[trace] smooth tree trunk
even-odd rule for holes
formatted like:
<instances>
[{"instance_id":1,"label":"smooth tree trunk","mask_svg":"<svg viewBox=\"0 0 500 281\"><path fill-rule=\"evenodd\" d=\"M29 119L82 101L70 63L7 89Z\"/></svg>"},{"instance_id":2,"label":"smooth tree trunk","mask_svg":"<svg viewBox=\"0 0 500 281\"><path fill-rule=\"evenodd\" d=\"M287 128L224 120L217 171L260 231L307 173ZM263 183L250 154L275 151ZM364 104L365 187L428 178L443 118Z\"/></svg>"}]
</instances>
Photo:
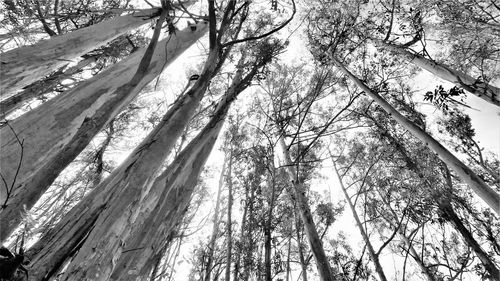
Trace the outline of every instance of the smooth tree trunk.
<instances>
[{"instance_id":1,"label":"smooth tree trunk","mask_svg":"<svg viewBox=\"0 0 500 281\"><path fill-rule=\"evenodd\" d=\"M165 67L180 55L207 31L207 23L200 23L194 31L189 27L172 35L158 43L148 68L140 71L141 79L132 79L145 51L137 51L127 59L116 64L109 69L80 84L71 90L51 100L13 121L0 129L1 138L0 143L1 150L0 161L2 175L11 189L9 195L4 187L0 189L0 202L7 202L0 213L0 222L3 226L0 231L0 242L4 240L19 224L24 208L29 210L60 173L88 144L97 133L129 103L138 95L142 88L160 74ZM197 81L193 91L198 92L191 99L200 100L204 93L202 85ZM16 138L23 141L22 148ZM201 82L208 77L200 77Z\"/></svg>"},{"instance_id":2,"label":"smooth tree trunk","mask_svg":"<svg viewBox=\"0 0 500 281\"><path fill-rule=\"evenodd\" d=\"M271 172L272 179L267 181L271 187L271 197L269 203L269 209L267 213L267 217L264 224L264 244L265 280L268 281L272 281L272 232L272 228L273 212L276 199L279 195L276 189L275 179L275 175ZM270 171L274 171L274 168Z\"/></svg>"},{"instance_id":3,"label":"smooth tree trunk","mask_svg":"<svg viewBox=\"0 0 500 281\"><path fill-rule=\"evenodd\" d=\"M7 99L13 95L19 90L37 81L63 66L74 59L110 42L119 36L143 25L152 19L159 16L162 10L158 9L149 9L123 16L119 16L63 35L52 37L47 40L41 41L33 45L22 47L3 53L1 57L0 84L1 100Z\"/></svg>"},{"instance_id":4,"label":"smooth tree trunk","mask_svg":"<svg viewBox=\"0 0 500 281\"><path fill-rule=\"evenodd\" d=\"M223 186L224 186L226 168L227 166L228 158L224 156L223 164L221 172L219 179L218 188L216 199L216 204L214 212L212 233L211 236L210 241L208 245L208 250L206 267L206 271L203 280L210 281L213 263L213 255L214 257L216 239L217 239L219 231L220 201Z\"/></svg>"},{"instance_id":5,"label":"smooth tree trunk","mask_svg":"<svg viewBox=\"0 0 500 281\"><path fill-rule=\"evenodd\" d=\"M280 137L279 142L283 155L283 160L293 187L287 189L296 202L309 244L315 260L320 278L320 280L325 281L335 280L327 257L324 250L321 240L317 231L305 193L306 191L303 183L297 177L297 172L292 163L289 152L282 137Z\"/></svg>"},{"instance_id":6,"label":"smooth tree trunk","mask_svg":"<svg viewBox=\"0 0 500 281\"><path fill-rule=\"evenodd\" d=\"M165 245L165 237L172 235L186 212L203 166L211 151L222 127L226 115L232 102L249 84L256 72L256 68L243 77L241 68L237 73L231 85L220 102L210 121L194 140L185 148L157 181L159 186L154 185L147 199L142 201L141 210L149 209L153 205L153 210L143 221L136 220L135 224L131 226L133 235L128 239L122 241L125 252L115 260L114 272L111 276L111 280L139 280L148 275L154 264L156 254ZM126 251L133 248L133 251ZM86 260L91 260L87 256Z\"/></svg>"},{"instance_id":7,"label":"smooth tree trunk","mask_svg":"<svg viewBox=\"0 0 500 281\"><path fill-rule=\"evenodd\" d=\"M472 77L460 71L451 68L445 65L426 58L421 55L408 51L406 48L385 42L379 41L378 43L385 48L394 52L402 56L411 63L427 71L440 78L453 84L490 103L500 107L500 88L494 86Z\"/></svg>"},{"instance_id":8,"label":"smooth tree trunk","mask_svg":"<svg viewBox=\"0 0 500 281\"><path fill-rule=\"evenodd\" d=\"M330 56L335 66L348 77L371 98L376 102L402 126L414 136L423 142L445 163L465 182L466 182L473 191L498 214L500 214L500 195L490 187L466 165L450 152L436 140L417 125L401 114L393 107L381 96L377 93L373 91L358 78L345 68L342 63L332 56Z\"/></svg>"},{"instance_id":9,"label":"smooth tree trunk","mask_svg":"<svg viewBox=\"0 0 500 281\"><path fill-rule=\"evenodd\" d=\"M439 202L439 210L443 213L445 220L449 221L460 234L468 246L472 248L472 249L483 265L486 270L487 274L487 278L492 281L500 280L500 272L497 266L489 256L482 248L473 236L471 232L463 223L456 213L452 205L448 200L444 199Z\"/></svg>"},{"instance_id":10,"label":"smooth tree trunk","mask_svg":"<svg viewBox=\"0 0 500 281\"><path fill-rule=\"evenodd\" d=\"M91 56L82 60L73 66L63 70L59 70L47 77L28 86L20 92L0 102L0 118L6 118L9 114L22 107L24 103L31 99L36 98L53 91L61 81L81 71L86 67L97 61L97 56Z\"/></svg>"},{"instance_id":11,"label":"smooth tree trunk","mask_svg":"<svg viewBox=\"0 0 500 281\"><path fill-rule=\"evenodd\" d=\"M226 260L225 277L225 281L230 281L231 274L232 254L232 243L233 245L232 236L232 217L233 195L232 174L233 152L232 145L231 145L231 150L229 154L228 174L227 178L228 194L227 219L227 245Z\"/></svg>"},{"instance_id":12,"label":"smooth tree trunk","mask_svg":"<svg viewBox=\"0 0 500 281\"><path fill-rule=\"evenodd\" d=\"M301 267L302 281L308 281L307 268L308 266L305 258L304 251L302 244L301 228L302 226L298 217L298 210L296 209L295 227L297 243L298 250L299 260Z\"/></svg>"},{"instance_id":13,"label":"smooth tree trunk","mask_svg":"<svg viewBox=\"0 0 500 281\"><path fill-rule=\"evenodd\" d=\"M373 262L378 276L381 281L387 281L386 275L380 262L378 254L375 251L370 241L369 237L364 228L355 208L338 172L338 171L334 162L333 167L337 178L346 200L351 210L353 216L355 220L357 226L368 249L370 257Z\"/></svg>"}]
</instances>

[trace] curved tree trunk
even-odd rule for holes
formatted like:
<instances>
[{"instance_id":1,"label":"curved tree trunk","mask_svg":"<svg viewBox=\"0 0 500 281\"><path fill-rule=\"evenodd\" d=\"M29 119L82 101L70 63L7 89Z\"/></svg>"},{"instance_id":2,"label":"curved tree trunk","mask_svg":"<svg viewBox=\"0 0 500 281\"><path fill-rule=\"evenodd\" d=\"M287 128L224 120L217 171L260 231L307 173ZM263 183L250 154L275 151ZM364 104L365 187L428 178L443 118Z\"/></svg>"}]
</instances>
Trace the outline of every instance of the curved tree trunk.
<instances>
[{"instance_id":1,"label":"curved tree trunk","mask_svg":"<svg viewBox=\"0 0 500 281\"><path fill-rule=\"evenodd\" d=\"M161 73L165 66L172 62L207 31L207 24L201 22L194 31L189 27L172 35L158 43L148 68L141 71L142 78L132 82L136 68L145 52L138 51L125 60L116 64L109 69L80 84L73 89L49 101L41 106L17 119L0 129L2 137L0 141L1 153L0 157L1 173L9 185L15 180L15 185L11 186L10 194L5 194L5 188L0 188L0 197L2 204L8 198L7 203L0 213L0 241L3 241L20 222L24 206L29 210L65 167L86 147L93 137L133 99L137 96L141 89ZM23 141L22 154L16 136ZM201 96L195 96L200 99L205 91L202 91ZM21 158L21 165L17 165Z\"/></svg>"},{"instance_id":2,"label":"curved tree trunk","mask_svg":"<svg viewBox=\"0 0 500 281\"><path fill-rule=\"evenodd\" d=\"M500 88L494 86L474 78L460 71L451 68L443 64L441 64L426 58L418 54L410 52L404 47L384 42L378 41L383 46L389 50L393 51L402 56L416 66L428 71L438 77L455 85L464 89L482 99L490 103L500 107Z\"/></svg>"},{"instance_id":3,"label":"curved tree trunk","mask_svg":"<svg viewBox=\"0 0 500 281\"><path fill-rule=\"evenodd\" d=\"M296 201L302 222L303 222L307 238L317 265L318 272L320 276L320 280L324 281L335 280L321 241L316 228L305 193L305 189L302 182L298 181L296 178L297 174L293 165L288 151L282 136L279 139L279 146L281 147L284 158L283 160L286 167L287 167L287 171L293 186L292 190L288 190Z\"/></svg>"},{"instance_id":4,"label":"curved tree trunk","mask_svg":"<svg viewBox=\"0 0 500 281\"><path fill-rule=\"evenodd\" d=\"M0 91L2 94L1 100L9 98L22 88L37 81L76 58L87 53L92 50L106 44L119 36L148 22L160 14L160 9L150 9L131 14L114 18L85 28L79 29L67 34L56 36L29 46L21 47L4 53L1 57L0 84Z\"/></svg>"},{"instance_id":5,"label":"curved tree trunk","mask_svg":"<svg viewBox=\"0 0 500 281\"><path fill-rule=\"evenodd\" d=\"M200 173L213 147L221 129L228 110L235 97L245 89L255 73L253 72L242 79L242 70L239 70L224 97L217 107L216 111L210 121L199 134L179 155L167 169L156 181L146 199L142 201L139 217L134 224L129 226L132 234L123 244L123 249L136 249L132 251L126 251L115 260L116 265L110 280L140 280L148 275L154 264L154 257L164 246L166 237L173 234L187 210ZM82 262L88 261L95 263L87 256L82 256ZM149 214L142 210L154 208ZM88 266L81 266L82 270ZM70 275L73 279L76 275ZM80 267L81 262L76 264Z\"/></svg>"},{"instance_id":6,"label":"curved tree trunk","mask_svg":"<svg viewBox=\"0 0 500 281\"><path fill-rule=\"evenodd\" d=\"M340 70L346 75L361 89L376 102L402 126L427 145L432 151L438 155L440 159L453 169L456 174L465 182L467 183L472 190L498 214L500 213L500 195L490 187L466 165L450 152L431 136L407 118L401 114L382 97L366 86L360 79L355 76L348 70L337 59L330 55L330 57L339 70Z\"/></svg>"}]
</instances>

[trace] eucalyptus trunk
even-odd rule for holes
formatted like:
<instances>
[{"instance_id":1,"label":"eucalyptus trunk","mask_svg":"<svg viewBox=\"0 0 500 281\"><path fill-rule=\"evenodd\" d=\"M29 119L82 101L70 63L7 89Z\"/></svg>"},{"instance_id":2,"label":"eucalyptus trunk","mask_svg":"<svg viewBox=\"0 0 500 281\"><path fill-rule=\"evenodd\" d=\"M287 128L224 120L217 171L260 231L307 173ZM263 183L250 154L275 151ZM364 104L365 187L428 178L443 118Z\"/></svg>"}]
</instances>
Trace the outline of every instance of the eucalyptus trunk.
<instances>
[{"instance_id":1,"label":"eucalyptus trunk","mask_svg":"<svg viewBox=\"0 0 500 281\"><path fill-rule=\"evenodd\" d=\"M115 260L114 273L109 277L113 280L140 280L147 277L154 265L154 257L165 245L165 237L171 236L183 218L187 210L203 166L211 151L222 127L226 115L232 102L248 85L256 71L252 71L243 77L241 68L235 76L231 85L219 104L210 121L200 133L179 155L163 174L159 177L149 193L141 202L140 211L134 224L129 226L131 234L128 238L121 240L125 251ZM80 266L82 262L95 264L94 258L82 254L82 260L78 265L82 272L88 271L88 266ZM126 251L126 249L136 249L133 251ZM150 213L146 211L152 209Z\"/></svg>"},{"instance_id":2,"label":"eucalyptus trunk","mask_svg":"<svg viewBox=\"0 0 500 281\"><path fill-rule=\"evenodd\" d=\"M402 126L414 136L423 142L445 163L454 170L454 171L463 181L467 183L472 190L498 214L500 214L500 195L490 187L466 165L450 152L436 140L417 125L401 114L393 107L381 96L377 93L373 91L358 78L345 68L342 63L332 56L330 57L337 68L347 76L370 97L376 102Z\"/></svg>"},{"instance_id":3,"label":"eucalyptus trunk","mask_svg":"<svg viewBox=\"0 0 500 281\"><path fill-rule=\"evenodd\" d=\"M181 134L204 94L214 73L217 63L218 52L214 49L210 54L204 70L195 84L190 90L175 102L165 115L160 123L122 165L118 168L102 183L70 211L56 227L41 239L30 251L32 257L31 268L37 274L30 274L34 279L38 276L43 277L52 272L70 256L74 248L86 246L88 250L93 253L92 246L85 243L97 242L101 239L107 239L105 234L115 232L116 237L112 235L109 241L103 242L107 247L108 252L94 252L94 259L103 258L107 255L115 255L120 246L120 242L116 240L125 239L130 233L126 226L134 222L129 218L146 214L137 211L138 200L143 192L147 193L157 175L159 168L173 148L174 144ZM110 273L104 262L96 270L102 279ZM81 259L85 258L84 252L80 248ZM89 236L96 237L93 241L87 240ZM97 229L94 225L102 225Z\"/></svg>"},{"instance_id":4,"label":"eucalyptus trunk","mask_svg":"<svg viewBox=\"0 0 500 281\"><path fill-rule=\"evenodd\" d=\"M119 16L63 35L52 37L50 39L41 41L33 45L17 48L2 54L1 61L2 66L0 72L0 91L2 94L1 100L9 98L22 88L31 84L41 79L78 57L106 44L121 35L124 34L149 22L154 18L160 16L161 9L149 9L123 16Z\"/></svg>"},{"instance_id":5,"label":"eucalyptus trunk","mask_svg":"<svg viewBox=\"0 0 500 281\"><path fill-rule=\"evenodd\" d=\"M84 67L89 66L98 59L94 56L89 56L91 57L85 58L73 66L63 70L59 70L49 76L26 87L20 92L0 102L0 118L5 118L14 111L21 108L25 102L31 99L36 98L53 91L61 81L73 75L82 71Z\"/></svg>"},{"instance_id":6,"label":"eucalyptus trunk","mask_svg":"<svg viewBox=\"0 0 500 281\"><path fill-rule=\"evenodd\" d=\"M74 160L98 132L128 104L133 100L146 85L161 73L163 69L180 55L207 31L207 25L201 22L194 31L190 28L179 31L158 43L147 69L139 69L134 73L146 51L137 51L127 59L116 64L109 69L80 84L71 90L51 100L13 121L0 129L1 138L0 142L1 148L0 161L2 175L10 186L10 193L6 193L5 188L0 189L0 202L6 202L0 213L0 242L4 240L20 223L24 209L29 210L65 167ZM208 73L198 81L193 90L198 93L193 99L200 100L204 92L202 83L207 83L210 78ZM216 63L216 58L212 56L210 63ZM22 140L21 148L18 139Z\"/></svg>"},{"instance_id":7,"label":"eucalyptus trunk","mask_svg":"<svg viewBox=\"0 0 500 281\"><path fill-rule=\"evenodd\" d=\"M293 187L287 190L294 199L295 199L305 231L312 252L315 259L320 279L320 280L325 281L335 280L333 273L323 247L322 242L317 231L307 199L305 195L305 188L304 183L297 179L297 173L295 168L292 163L289 152L282 137L280 137L279 142L284 158L283 160Z\"/></svg>"},{"instance_id":8,"label":"eucalyptus trunk","mask_svg":"<svg viewBox=\"0 0 500 281\"><path fill-rule=\"evenodd\" d=\"M383 42L378 42L384 47L402 56L414 65L426 70L434 75L459 87L465 89L465 90L490 103L500 107L500 88L496 87L478 79L472 77L460 71L454 69L441 63L436 62L421 55L408 51L405 47Z\"/></svg>"}]
</instances>

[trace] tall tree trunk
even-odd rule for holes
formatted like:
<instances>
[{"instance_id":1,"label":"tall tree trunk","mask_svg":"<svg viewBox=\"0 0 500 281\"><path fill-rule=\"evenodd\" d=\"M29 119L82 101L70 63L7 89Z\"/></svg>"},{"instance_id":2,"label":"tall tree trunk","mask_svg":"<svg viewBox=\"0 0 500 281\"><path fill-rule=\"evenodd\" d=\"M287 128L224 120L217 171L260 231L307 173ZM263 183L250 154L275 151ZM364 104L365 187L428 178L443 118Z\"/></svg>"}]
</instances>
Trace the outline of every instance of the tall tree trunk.
<instances>
[{"instance_id":1,"label":"tall tree trunk","mask_svg":"<svg viewBox=\"0 0 500 281\"><path fill-rule=\"evenodd\" d=\"M419 127L401 114L382 97L377 93L374 92L348 70L337 59L330 55L330 57L335 65L369 96L376 102L402 126L427 145L432 151L438 155L440 159L453 169L458 176L471 187L474 192L482 199L498 214L500 214L500 195L490 187L466 165L462 162L432 137Z\"/></svg>"},{"instance_id":2,"label":"tall tree trunk","mask_svg":"<svg viewBox=\"0 0 500 281\"><path fill-rule=\"evenodd\" d=\"M265 280L267 281L271 281L272 279L271 273L272 275L271 268L272 263L271 256L272 247L271 240L271 230L269 227L265 226L264 231L264 253L265 259L264 257L265 275Z\"/></svg>"},{"instance_id":3,"label":"tall tree trunk","mask_svg":"<svg viewBox=\"0 0 500 281\"><path fill-rule=\"evenodd\" d=\"M460 234L468 246L470 246L478 257L488 273L488 277L491 281L495 281L500 280L500 272L498 268L492 260L479 244L474 238L472 234L463 223L454 210L452 205L448 200L444 199L439 202L439 209L443 214L445 219L451 223Z\"/></svg>"},{"instance_id":4,"label":"tall tree trunk","mask_svg":"<svg viewBox=\"0 0 500 281\"><path fill-rule=\"evenodd\" d=\"M282 137L280 137L279 142L284 158L283 160L287 170L293 188L288 188L288 191L295 200L302 220L308 241L317 265L318 272L320 276L320 280L324 281L335 280L321 241L316 228L305 193L305 188L302 182L297 177L297 172L292 163L289 152Z\"/></svg>"},{"instance_id":5,"label":"tall tree trunk","mask_svg":"<svg viewBox=\"0 0 500 281\"><path fill-rule=\"evenodd\" d=\"M36 274L42 277L51 272L70 255L72 250L78 246L92 228L101 212L114 197L113 192L128 193L123 190L118 189L122 184L126 184L126 180L120 178L125 177L133 170L142 168L137 165L138 157L144 154L143 149L156 147L161 149L156 156L155 152L152 158L156 160L162 155L166 156L171 151L176 140L181 133L196 108L208 85L216 62L214 58L218 54L214 50L207 61L207 68L193 87L177 101L165 115L162 121L150 135L149 141L144 141L142 146L139 146L129 159L117 169L102 183L69 212L60 223L29 250L33 256L31 265ZM140 193L138 187L128 185L127 191L134 193ZM136 200L133 198L124 198L124 203ZM164 146L156 146L162 141ZM143 157L140 162L149 160ZM157 134L161 131L169 134ZM128 190L135 188L135 192ZM145 179L145 175L139 178ZM30 276L36 276L32 272ZM151 173L147 171L146 175Z\"/></svg>"},{"instance_id":6,"label":"tall tree trunk","mask_svg":"<svg viewBox=\"0 0 500 281\"><path fill-rule=\"evenodd\" d=\"M231 274L232 254L232 243L233 245L232 236L232 215L233 195L232 174L233 152L233 148L231 144L231 150L229 155L228 174L227 178L228 194L227 218L227 243L226 262L225 277L225 281L230 281Z\"/></svg>"},{"instance_id":7,"label":"tall tree trunk","mask_svg":"<svg viewBox=\"0 0 500 281\"><path fill-rule=\"evenodd\" d=\"M232 102L250 83L257 70L253 69L250 73L242 77L243 66L237 72L230 87L217 107L216 111L210 121L200 133L180 154L156 182L162 183L158 186L154 186L146 197L141 203L140 214L133 225L130 225L132 235L128 239L124 239L123 249L136 249L132 251L126 251L115 259L114 271L110 280L136 280L148 275L154 264L154 259L150 258L163 247L165 242L164 238L172 234L176 227L182 220L188 208L191 197L204 164L210 153L222 127L224 119ZM82 262L96 263L93 259L87 255L82 257ZM80 266L81 262L75 264L85 272L89 266ZM147 214L146 210L150 208L154 206L153 211Z\"/></svg>"},{"instance_id":8,"label":"tall tree trunk","mask_svg":"<svg viewBox=\"0 0 500 281\"><path fill-rule=\"evenodd\" d=\"M203 280L210 281L213 263L213 258L215 250L215 243L218 236L220 209L220 200L222 189L224 185L225 175L228 159L227 155L223 159L223 164L219 180L216 200L216 204L214 212L213 223L213 227L210 241L208 247L208 259L206 265L206 270L205 275Z\"/></svg>"},{"instance_id":9,"label":"tall tree trunk","mask_svg":"<svg viewBox=\"0 0 500 281\"><path fill-rule=\"evenodd\" d=\"M410 52L406 48L385 42L377 41L377 42L387 49L393 51L402 56L407 60L416 66L428 71L438 77L455 85L464 89L482 99L490 103L500 107L500 88L494 86L474 78L460 71L451 68L445 65L426 58L418 54Z\"/></svg>"},{"instance_id":10,"label":"tall tree trunk","mask_svg":"<svg viewBox=\"0 0 500 281\"><path fill-rule=\"evenodd\" d=\"M302 281L308 281L307 272L307 264L304 253L304 250L302 246L302 238L300 234L302 226L298 217L298 211L296 207L295 209L296 217L295 222L295 226L297 243L299 258L300 263L301 267Z\"/></svg>"},{"instance_id":11,"label":"tall tree trunk","mask_svg":"<svg viewBox=\"0 0 500 281\"><path fill-rule=\"evenodd\" d=\"M136 68L145 52L138 51L130 56L130 58L115 65L106 71L80 84L73 89L51 100L34 110L29 112L0 129L1 138L0 143L2 152L0 158L1 172L8 184L15 182L10 189L10 194L6 194L4 187L0 189L0 202L7 203L0 212L0 222L3 226L0 230L0 241L4 240L18 224L21 220L24 207L29 210L65 167L86 147L93 137L135 97L145 85L161 73L164 67L170 63L208 31L205 23L200 23L194 32L189 27L182 31L178 31L159 43L147 69L139 69L136 76L131 70ZM203 84L207 84L216 66L210 66L210 70L195 83L194 90L198 95L184 99L193 100L200 100L204 93ZM22 151L16 138L23 140ZM209 62L217 64L215 54ZM187 120L182 119L180 124L185 124Z\"/></svg>"},{"instance_id":12,"label":"tall tree trunk","mask_svg":"<svg viewBox=\"0 0 500 281\"><path fill-rule=\"evenodd\" d=\"M249 200L245 203L249 205L248 207L248 213L247 224L245 233L242 244L243 250L243 272L241 280L247 281L250 279L250 275L254 261L253 253L255 249L255 242L252 235L254 230L253 228L248 226L255 225L255 204L256 196L255 192L256 188L253 184L250 187L250 195Z\"/></svg>"},{"instance_id":13,"label":"tall tree trunk","mask_svg":"<svg viewBox=\"0 0 500 281\"><path fill-rule=\"evenodd\" d=\"M89 52L94 49L106 44L119 36L140 26L159 16L161 11L160 9L150 9L137 12L129 15L121 16L62 35L53 37L29 46L21 47L2 54L1 61L2 66L0 72L0 91L2 94L1 100L9 98L22 88L37 81L76 58Z\"/></svg>"},{"instance_id":14,"label":"tall tree trunk","mask_svg":"<svg viewBox=\"0 0 500 281\"><path fill-rule=\"evenodd\" d=\"M77 73L81 72L83 68L93 63L97 60L96 56L91 56L82 60L75 65L64 70L59 70L47 77L28 86L20 92L0 102L0 119L5 117L9 114L20 108L27 101L33 98L39 97L54 90L61 81Z\"/></svg>"},{"instance_id":15,"label":"tall tree trunk","mask_svg":"<svg viewBox=\"0 0 500 281\"><path fill-rule=\"evenodd\" d=\"M387 281L387 279L384 272L380 262L379 257L375 251L365 230L360 220L356 210L346 189L344 185L334 162L333 166L335 173L346 200L350 208L358 228L368 249L369 254L374 264L377 273L381 281Z\"/></svg>"},{"instance_id":16,"label":"tall tree trunk","mask_svg":"<svg viewBox=\"0 0 500 281\"><path fill-rule=\"evenodd\" d=\"M290 259L291 257L291 237L289 237L288 242L287 256L286 269L286 276L285 280L288 281L291 277Z\"/></svg>"},{"instance_id":17,"label":"tall tree trunk","mask_svg":"<svg viewBox=\"0 0 500 281\"><path fill-rule=\"evenodd\" d=\"M240 234L239 236L241 240L240 241L239 246L236 251L234 260L233 279L234 280L240 280L239 277L239 272L241 260L241 255L245 241L245 229L247 228L248 214L250 203L249 205L250 200L249 187L245 185L245 205L244 203L242 218L240 230Z\"/></svg>"}]
</instances>

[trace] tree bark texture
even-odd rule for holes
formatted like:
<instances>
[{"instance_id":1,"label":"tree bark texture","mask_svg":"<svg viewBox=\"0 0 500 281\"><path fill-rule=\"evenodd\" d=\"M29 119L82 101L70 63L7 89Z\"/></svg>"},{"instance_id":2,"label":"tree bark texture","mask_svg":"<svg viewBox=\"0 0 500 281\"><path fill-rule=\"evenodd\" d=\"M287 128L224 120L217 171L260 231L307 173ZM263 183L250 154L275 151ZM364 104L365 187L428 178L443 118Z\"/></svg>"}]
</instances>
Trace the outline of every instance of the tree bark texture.
<instances>
[{"instance_id":1,"label":"tree bark texture","mask_svg":"<svg viewBox=\"0 0 500 281\"><path fill-rule=\"evenodd\" d=\"M61 81L81 71L85 67L93 63L98 59L94 56L92 56L82 60L75 65L64 70L59 70L44 79L29 85L22 91L0 102L0 119L5 117L9 114L20 108L27 101L33 98L39 97L54 90Z\"/></svg>"},{"instance_id":2,"label":"tree bark texture","mask_svg":"<svg viewBox=\"0 0 500 281\"><path fill-rule=\"evenodd\" d=\"M373 91L360 80L344 67L342 63L332 56L330 56L334 64L360 88L376 102L402 126L414 136L426 144L433 152L437 154L440 159L453 169L456 174L465 182L469 185L472 190L498 214L500 214L500 195L490 187L466 165L450 152L435 139L407 118L401 114L393 107L381 96L377 93Z\"/></svg>"},{"instance_id":3,"label":"tree bark texture","mask_svg":"<svg viewBox=\"0 0 500 281\"><path fill-rule=\"evenodd\" d=\"M287 171L293 186L291 191L289 187L289 192L296 201L297 207L299 211L310 246L317 265L318 272L320 276L320 280L325 281L335 280L328 259L326 255L320 238L317 231L305 193L305 188L302 182L298 181L296 177L297 175L296 170L292 163L288 150L282 137L279 138L279 146L281 147L284 158L284 163L287 167Z\"/></svg>"},{"instance_id":4,"label":"tree bark texture","mask_svg":"<svg viewBox=\"0 0 500 281\"><path fill-rule=\"evenodd\" d=\"M106 44L119 36L148 22L152 19L160 15L160 9L150 9L137 12L129 15L121 16L84 28L62 35L53 37L29 46L21 47L4 53L1 58L0 83L0 91L2 95L1 99L3 100L8 98L24 87L37 81L76 58L87 53L92 50Z\"/></svg>"},{"instance_id":5,"label":"tree bark texture","mask_svg":"<svg viewBox=\"0 0 500 281\"><path fill-rule=\"evenodd\" d=\"M88 144L95 135L130 102L136 97L143 87L159 75L165 66L172 62L207 31L207 25L201 22L193 32L189 27L159 42L148 68L144 70L144 76L134 85L130 85L134 71L146 51L138 51L125 60L116 64L109 69L82 83L73 89L51 100L13 121L0 129L1 139L0 139L2 175L9 185L15 180L6 206L0 213L0 222L3 226L0 231L0 241L3 241L20 222L24 206L29 210L60 173ZM205 90L199 91L202 87L198 81L193 90L199 93L190 99L201 99ZM0 191L0 202L4 202L7 195L3 187ZM20 146L15 136L23 140L22 159ZM201 82L207 77L199 77Z\"/></svg>"},{"instance_id":6,"label":"tree bark texture","mask_svg":"<svg viewBox=\"0 0 500 281\"><path fill-rule=\"evenodd\" d=\"M123 249L137 249L135 250L117 254L114 270L110 280L140 280L148 275L154 264L154 257L164 246L166 237L173 234L187 210L200 173L212 149L221 129L226 115L232 102L247 86L240 87L241 82L246 85L250 77L246 76L242 81L242 74L239 70L222 100L218 105L216 111L210 121L200 133L179 155L156 182L148 196L143 200L140 208L144 218L129 226L132 233L129 239L124 240ZM152 211L148 214L144 210L152 207ZM92 258L85 259L93 263ZM81 267L83 271L87 267Z\"/></svg>"},{"instance_id":7,"label":"tree bark texture","mask_svg":"<svg viewBox=\"0 0 500 281\"><path fill-rule=\"evenodd\" d=\"M411 52L401 46L394 45L389 43L382 42L381 44L386 48L397 53L416 66L428 71L434 75L459 87L465 89L465 90L490 103L500 107L500 88L494 86L474 78L460 71L451 68L445 65L426 58L421 55Z\"/></svg>"}]
</instances>

